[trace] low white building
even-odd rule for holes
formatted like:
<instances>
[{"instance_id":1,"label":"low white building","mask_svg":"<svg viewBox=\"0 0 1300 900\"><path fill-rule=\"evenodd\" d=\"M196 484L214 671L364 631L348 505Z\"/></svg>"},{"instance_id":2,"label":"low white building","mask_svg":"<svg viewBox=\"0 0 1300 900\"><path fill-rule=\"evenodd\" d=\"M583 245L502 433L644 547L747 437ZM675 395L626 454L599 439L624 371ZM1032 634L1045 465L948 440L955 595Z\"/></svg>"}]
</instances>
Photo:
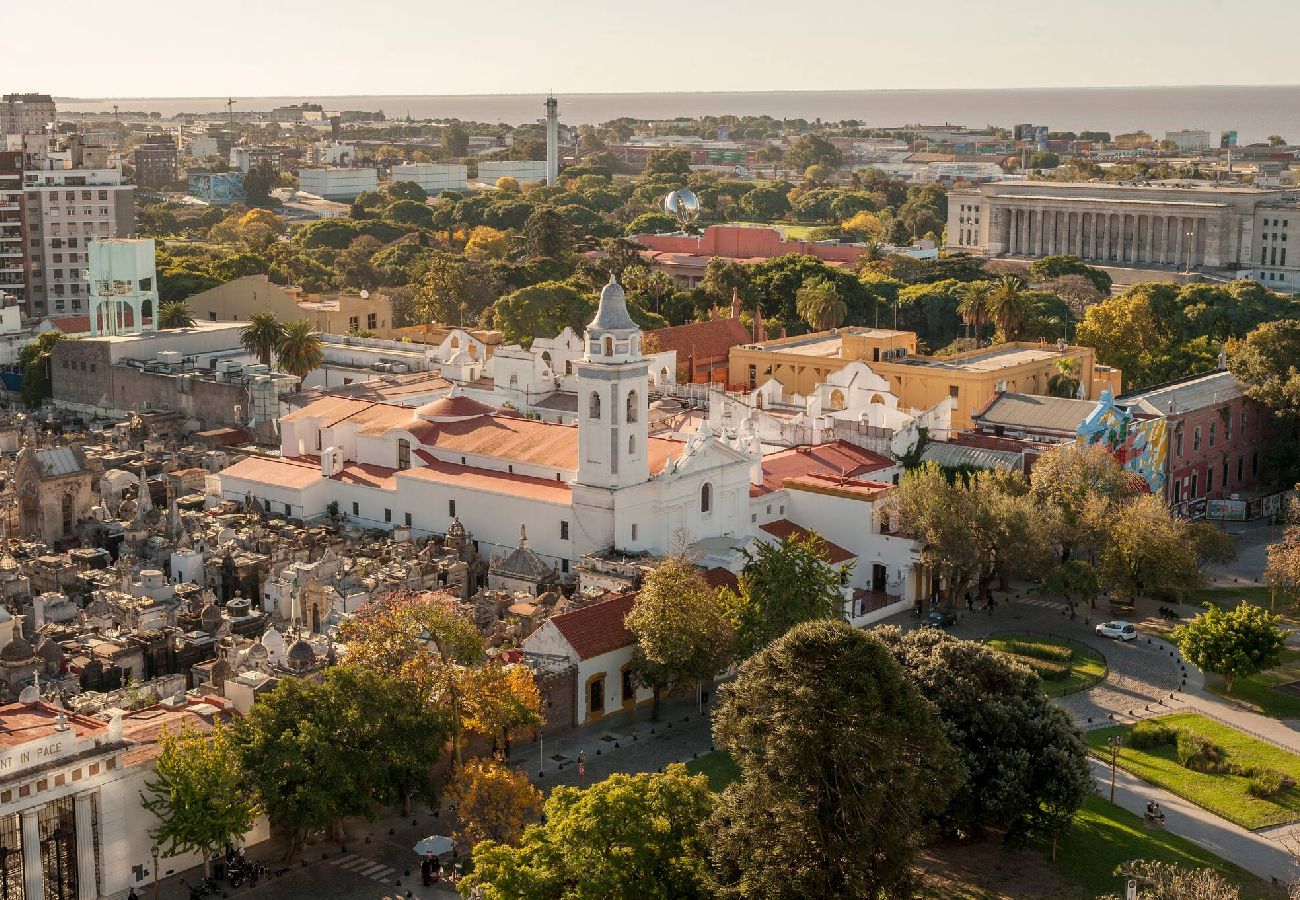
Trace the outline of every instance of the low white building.
<instances>
[{"instance_id":1,"label":"low white building","mask_svg":"<svg viewBox=\"0 0 1300 900\"><path fill-rule=\"evenodd\" d=\"M464 192L468 190L467 168L464 164L448 163L413 163L393 166L391 172L393 182L414 182L432 196L444 190Z\"/></svg>"},{"instance_id":2,"label":"low white building","mask_svg":"<svg viewBox=\"0 0 1300 900\"><path fill-rule=\"evenodd\" d=\"M0 827L5 835L4 846L14 857L0 867L0 894L7 897L74 898L124 897L130 889L143 896L155 877L149 830L158 824L153 815L142 808L141 795L152 772L161 725L177 731L185 721L204 731L227 714L222 700L167 702L145 710L116 714L110 722L71 712L43 703L32 688L28 697L0 709ZM158 858L159 877L164 878L203 862L197 853ZM258 843L270 834L263 817L241 843Z\"/></svg>"},{"instance_id":3,"label":"low white building","mask_svg":"<svg viewBox=\"0 0 1300 900\"><path fill-rule=\"evenodd\" d=\"M305 168L299 170L299 186L302 191L331 201L350 202L363 192L378 190L378 173L374 167L354 168L331 167L327 168Z\"/></svg>"},{"instance_id":4,"label":"low white building","mask_svg":"<svg viewBox=\"0 0 1300 900\"><path fill-rule=\"evenodd\" d=\"M547 162L530 160L485 160L478 163L478 181L488 184L494 184L500 177L511 177L521 183L528 182L545 182L547 175Z\"/></svg>"}]
</instances>

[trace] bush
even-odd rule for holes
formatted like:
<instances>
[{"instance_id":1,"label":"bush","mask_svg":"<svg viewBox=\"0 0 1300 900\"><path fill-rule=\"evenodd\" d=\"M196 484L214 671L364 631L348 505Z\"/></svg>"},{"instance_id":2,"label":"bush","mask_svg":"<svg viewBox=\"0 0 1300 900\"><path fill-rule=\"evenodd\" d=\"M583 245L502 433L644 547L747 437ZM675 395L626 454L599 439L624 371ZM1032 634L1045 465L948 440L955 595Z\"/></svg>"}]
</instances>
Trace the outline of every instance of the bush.
<instances>
[{"instance_id":1,"label":"bush","mask_svg":"<svg viewBox=\"0 0 1300 900\"><path fill-rule=\"evenodd\" d=\"M1144 750L1159 746L1174 744L1177 738L1177 731L1162 723L1154 721L1143 721L1134 726L1129 735L1128 742L1131 747Z\"/></svg>"},{"instance_id":2,"label":"bush","mask_svg":"<svg viewBox=\"0 0 1300 900\"><path fill-rule=\"evenodd\" d=\"M1206 773L1223 773L1231 768L1226 761L1224 751L1203 735L1189 730L1180 730L1177 735L1176 744L1176 757L1179 764L1189 769Z\"/></svg>"},{"instance_id":3,"label":"bush","mask_svg":"<svg viewBox=\"0 0 1300 900\"><path fill-rule=\"evenodd\" d=\"M1062 664L1068 664L1072 660L1073 651L1067 647L1016 640L1005 640L1001 642L1004 651L1020 656L1025 656Z\"/></svg>"},{"instance_id":4,"label":"bush","mask_svg":"<svg viewBox=\"0 0 1300 900\"><path fill-rule=\"evenodd\" d=\"M1251 796L1261 799L1268 799L1294 786L1296 782L1283 772L1273 769L1264 768L1255 770L1249 779L1247 791Z\"/></svg>"},{"instance_id":5,"label":"bush","mask_svg":"<svg viewBox=\"0 0 1300 900\"><path fill-rule=\"evenodd\" d=\"M1018 655L1013 655L1016 661L1028 667L1038 674L1041 679L1053 681L1065 680L1070 676L1071 670L1070 665Z\"/></svg>"}]
</instances>

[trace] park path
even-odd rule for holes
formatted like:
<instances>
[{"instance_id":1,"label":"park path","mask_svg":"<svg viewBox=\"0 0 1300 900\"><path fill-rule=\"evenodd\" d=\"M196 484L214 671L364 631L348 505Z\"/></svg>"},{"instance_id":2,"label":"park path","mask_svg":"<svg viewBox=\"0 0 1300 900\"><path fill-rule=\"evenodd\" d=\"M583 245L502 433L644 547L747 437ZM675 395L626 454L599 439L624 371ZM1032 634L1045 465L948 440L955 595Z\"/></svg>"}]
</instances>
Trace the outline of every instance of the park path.
<instances>
[{"instance_id":1,"label":"park path","mask_svg":"<svg viewBox=\"0 0 1300 900\"><path fill-rule=\"evenodd\" d=\"M1167 791L1152 786L1122 769L1117 769L1115 804L1141 817L1149 799L1155 799L1166 812L1166 830L1189 840L1267 881L1289 883L1296 875L1296 866L1284 842L1239 827ZM1110 764L1094 758L1091 763L1100 795L1109 799Z\"/></svg>"}]
</instances>

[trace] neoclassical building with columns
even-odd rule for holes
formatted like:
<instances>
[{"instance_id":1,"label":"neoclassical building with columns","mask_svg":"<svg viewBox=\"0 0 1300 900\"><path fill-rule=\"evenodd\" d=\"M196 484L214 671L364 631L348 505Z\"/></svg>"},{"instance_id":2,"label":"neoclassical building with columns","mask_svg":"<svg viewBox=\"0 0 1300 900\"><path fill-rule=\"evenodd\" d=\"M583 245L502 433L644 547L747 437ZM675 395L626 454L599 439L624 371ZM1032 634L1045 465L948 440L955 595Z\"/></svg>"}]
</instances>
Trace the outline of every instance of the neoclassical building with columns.
<instances>
[{"instance_id":1,"label":"neoclassical building with columns","mask_svg":"<svg viewBox=\"0 0 1300 900\"><path fill-rule=\"evenodd\" d=\"M947 249L995 256L1040 257L1067 253L1103 265L1231 272L1276 286L1297 284L1300 258L1277 253L1275 246L1284 248L1292 220L1300 227L1300 191L1198 182L1120 184L1026 181L989 183L948 193Z\"/></svg>"}]
</instances>

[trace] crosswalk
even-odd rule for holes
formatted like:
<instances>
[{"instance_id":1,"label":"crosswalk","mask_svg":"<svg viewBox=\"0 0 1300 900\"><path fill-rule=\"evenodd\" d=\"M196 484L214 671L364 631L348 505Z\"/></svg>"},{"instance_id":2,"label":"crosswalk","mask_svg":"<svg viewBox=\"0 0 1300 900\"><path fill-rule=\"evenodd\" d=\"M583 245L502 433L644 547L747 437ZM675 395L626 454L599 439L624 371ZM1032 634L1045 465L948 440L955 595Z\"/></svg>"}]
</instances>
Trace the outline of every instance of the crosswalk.
<instances>
[{"instance_id":1,"label":"crosswalk","mask_svg":"<svg viewBox=\"0 0 1300 900\"><path fill-rule=\"evenodd\" d=\"M1066 609L1066 603L1034 597L1024 597L1026 598L1013 600L1009 601L1019 604L1035 606L1046 608L1059 609Z\"/></svg>"},{"instance_id":2,"label":"crosswalk","mask_svg":"<svg viewBox=\"0 0 1300 900\"><path fill-rule=\"evenodd\" d=\"M392 879L397 870L393 867L384 865L354 854L348 854L329 860L332 865L378 882L384 882Z\"/></svg>"}]
</instances>

